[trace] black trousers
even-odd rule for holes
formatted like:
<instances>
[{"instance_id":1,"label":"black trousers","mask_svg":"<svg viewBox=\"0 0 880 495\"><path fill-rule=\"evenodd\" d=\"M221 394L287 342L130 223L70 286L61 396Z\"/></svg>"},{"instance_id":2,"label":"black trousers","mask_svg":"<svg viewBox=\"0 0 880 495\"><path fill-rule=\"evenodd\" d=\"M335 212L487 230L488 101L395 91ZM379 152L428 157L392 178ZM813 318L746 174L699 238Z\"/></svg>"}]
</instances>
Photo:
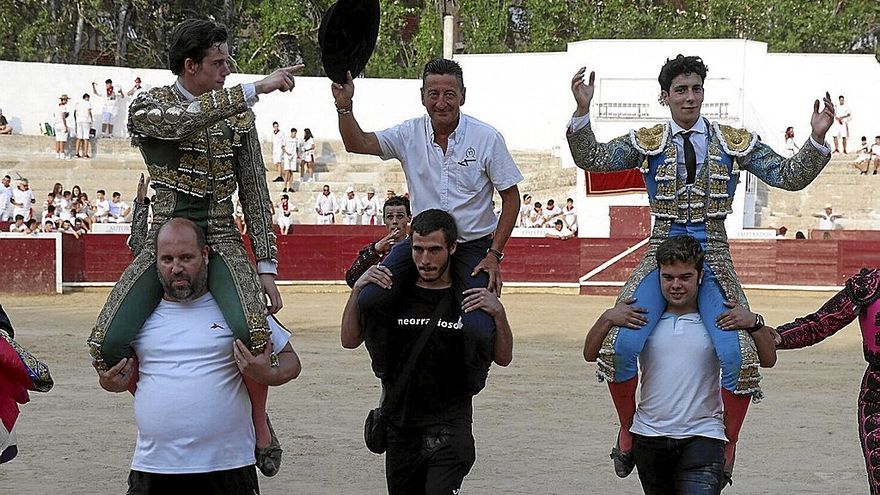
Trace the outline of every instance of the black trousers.
<instances>
[{"instance_id":1,"label":"black trousers","mask_svg":"<svg viewBox=\"0 0 880 495\"><path fill-rule=\"evenodd\" d=\"M682 439L676 439L665 437L647 437L634 434L633 452L641 484L646 495L718 495L723 487L724 441L705 437L693 437Z\"/></svg>"},{"instance_id":2,"label":"black trousers","mask_svg":"<svg viewBox=\"0 0 880 495\"><path fill-rule=\"evenodd\" d=\"M127 495L163 495L176 494L199 495L260 495L256 470L254 465L229 470L201 473L177 474L167 474L149 473L132 470L128 478L129 488Z\"/></svg>"},{"instance_id":3,"label":"black trousers","mask_svg":"<svg viewBox=\"0 0 880 495\"><path fill-rule=\"evenodd\" d=\"M389 495L451 495L456 493L475 461L475 450L471 422L465 419L461 419L424 427L399 428L393 425L389 426L386 456L386 476Z\"/></svg>"}]
</instances>

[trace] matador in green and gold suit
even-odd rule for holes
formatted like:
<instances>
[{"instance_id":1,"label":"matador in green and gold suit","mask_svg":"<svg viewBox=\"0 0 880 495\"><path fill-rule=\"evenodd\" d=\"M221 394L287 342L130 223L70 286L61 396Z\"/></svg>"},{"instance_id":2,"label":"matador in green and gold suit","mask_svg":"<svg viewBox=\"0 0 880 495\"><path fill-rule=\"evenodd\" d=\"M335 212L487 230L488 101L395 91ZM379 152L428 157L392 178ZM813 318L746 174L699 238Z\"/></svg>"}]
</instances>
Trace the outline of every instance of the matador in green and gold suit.
<instances>
[{"instance_id":1,"label":"matador in green and gold suit","mask_svg":"<svg viewBox=\"0 0 880 495\"><path fill-rule=\"evenodd\" d=\"M276 239L272 227L271 204L254 116L246 96L253 97L253 85L240 85L212 91L195 98L178 83L142 92L130 105L128 128L134 145L139 148L145 160L155 193L152 227L142 246L135 247L136 257L112 290L88 341L92 355L100 367L108 367L133 354L130 343L161 300L163 291L156 269L156 236L160 226L173 217L188 218L203 228L211 251L208 276L209 286L235 336L250 346L253 353L261 353L268 340L265 296L257 273L246 252L240 234L234 225L232 195L237 190L244 213L251 245L261 273L274 273L277 255ZM146 208L141 208L138 214L146 214Z\"/></svg>"}]
</instances>

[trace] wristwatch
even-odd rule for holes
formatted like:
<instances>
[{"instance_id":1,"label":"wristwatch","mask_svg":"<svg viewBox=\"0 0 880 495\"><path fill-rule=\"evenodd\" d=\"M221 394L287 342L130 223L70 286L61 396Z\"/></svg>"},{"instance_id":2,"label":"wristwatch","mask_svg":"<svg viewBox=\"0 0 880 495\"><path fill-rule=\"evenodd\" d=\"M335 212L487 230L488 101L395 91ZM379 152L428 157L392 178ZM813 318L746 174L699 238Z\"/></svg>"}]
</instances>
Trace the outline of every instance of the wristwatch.
<instances>
[{"instance_id":1,"label":"wristwatch","mask_svg":"<svg viewBox=\"0 0 880 495\"><path fill-rule=\"evenodd\" d=\"M756 322L754 326L746 330L749 334L753 333L759 330L765 326L765 324L764 319L762 315L756 313Z\"/></svg>"},{"instance_id":2,"label":"wristwatch","mask_svg":"<svg viewBox=\"0 0 880 495\"><path fill-rule=\"evenodd\" d=\"M503 261L505 255L501 252L492 248L487 249L487 254L491 254L495 256L497 259L499 263Z\"/></svg>"}]
</instances>

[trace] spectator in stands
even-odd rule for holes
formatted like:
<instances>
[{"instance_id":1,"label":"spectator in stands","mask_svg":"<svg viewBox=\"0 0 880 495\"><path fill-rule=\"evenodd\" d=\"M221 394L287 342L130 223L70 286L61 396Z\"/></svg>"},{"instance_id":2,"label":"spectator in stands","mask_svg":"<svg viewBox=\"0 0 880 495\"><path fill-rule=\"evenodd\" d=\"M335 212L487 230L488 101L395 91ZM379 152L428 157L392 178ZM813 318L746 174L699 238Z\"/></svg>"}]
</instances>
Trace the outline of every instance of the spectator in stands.
<instances>
[{"instance_id":1,"label":"spectator in stands","mask_svg":"<svg viewBox=\"0 0 880 495\"><path fill-rule=\"evenodd\" d=\"M73 229L76 234L80 236L85 234L91 230L86 226L84 220L79 218L75 218L73 225Z\"/></svg>"},{"instance_id":2,"label":"spectator in stands","mask_svg":"<svg viewBox=\"0 0 880 495\"><path fill-rule=\"evenodd\" d=\"M42 214L45 215L49 207L52 206L54 207L56 204L56 202L54 194L48 192L47 197L42 206Z\"/></svg>"},{"instance_id":3,"label":"spectator in stands","mask_svg":"<svg viewBox=\"0 0 880 495\"><path fill-rule=\"evenodd\" d=\"M78 185L74 185L71 190L71 200L75 202L78 201L82 193L81 187Z\"/></svg>"},{"instance_id":4,"label":"spectator in stands","mask_svg":"<svg viewBox=\"0 0 880 495\"><path fill-rule=\"evenodd\" d=\"M117 112L117 99L124 99L124 94L121 89L115 90L111 79L107 79L105 82L104 94L97 92L96 83L92 82L93 94L103 99L102 110L102 138L110 138L113 134L113 120Z\"/></svg>"},{"instance_id":5,"label":"spectator in stands","mask_svg":"<svg viewBox=\"0 0 880 495\"><path fill-rule=\"evenodd\" d=\"M47 209L44 212L41 221L42 224L51 223L55 224L58 219L56 215L56 209L55 205L49 205Z\"/></svg>"},{"instance_id":6,"label":"spectator in stands","mask_svg":"<svg viewBox=\"0 0 880 495\"><path fill-rule=\"evenodd\" d=\"M68 234L72 235L76 238L79 238L80 236L73 227L73 226L69 220L64 220L58 230L60 232L64 234Z\"/></svg>"},{"instance_id":7,"label":"spectator in stands","mask_svg":"<svg viewBox=\"0 0 880 495\"><path fill-rule=\"evenodd\" d=\"M805 240L806 238L805 234L801 231L797 231L795 237L796 240Z\"/></svg>"},{"instance_id":8,"label":"spectator in stands","mask_svg":"<svg viewBox=\"0 0 880 495\"><path fill-rule=\"evenodd\" d=\"M532 200L533 199L531 194L525 193L522 197L522 203L520 209L518 225L520 227L527 227L530 225L529 218L533 209Z\"/></svg>"},{"instance_id":9,"label":"spectator in stands","mask_svg":"<svg viewBox=\"0 0 880 495\"><path fill-rule=\"evenodd\" d=\"M860 171L860 175L867 175L871 162L871 153L866 136L861 136L861 145L858 150L858 154L856 158L853 162L853 167Z\"/></svg>"},{"instance_id":10,"label":"spectator in stands","mask_svg":"<svg viewBox=\"0 0 880 495\"><path fill-rule=\"evenodd\" d=\"M818 228L821 230L834 230L840 227L837 221L840 218L844 218L842 214L833 213L832 205L830 203L825 205L824 212L814 213L812 216L819 219L819 224Z\"/></svg>"},{"instance_id":11,"label":"spectator in stands","mask_svg":"<svg viewBox=\"0 0 880 495\"><path fill-rule=\"evenodd\" d=\"M838 148L838 139L842 139L842 145L843 153L847 154L846 146L849 133L848 123L851 119L851 111L845 103L845 97L841 94L839 97L839 105L835 107L835 117L832 126L832 131L834 147L833 153L839 153Z\"/></svg>"},{"instance_id":12,"label":"spectator in stands","mask_svg":"<svg viewBox=\"0 0 880 495\"><path fill-rule=\"evenodd\" d=\"M794 156L799 149L799 148L795 141L793 127L789 126L785 132L785 150L784 155L786 158L790 158Z\"/></svg>"},{"instance_id":13,"label":"spectator in stands","mask_svg":"<svg viewBox=\"0 0 880 495\"><path fill-rule=\"evenodd\" d=\"M305 128L302 145L302 160L301 158L302 168L301 176L303 182L314 180L315 176L314 172L315 162L315 155L316 145L310 128ZM308 179L305 179L305 169L308 168Z\"/></svg>"},{"instance_id":14,"label":"spectator in stands","mask_svg":"<svg viewBox=\"0 0 880 495\"><path fill-rule=\"evenodd\" d=\"M13 129L12 125L8 122L7 118L3 114L2 109L0 109L0 135L7 134L12 134Z\"/></svg>"},{"instance_id":15,"label":"spectator in stands","mask_svg":"<svg viewBox=\"0 0 880 495\"><path fill-rule=\"evenodd\" d=\"M272 182L284 182L282 163L284 158L286 141L284 135L280 130L279 124L277 121L272 123L272 148L273 162L278 172L278 176Z\"/></svg>"},{"instance_id":16,"label":"spectator in stands","mask_svg":"<svg viewBox=\"0 0 880 495\"><path fill-rule=\"evenodd\" d=\"M562 214L562 209L556 206L554 199L549 199L547 202L542 215L543 226L551 228L555 226L555 221L561 218Z\"/></svg>"},{"instance_id":17,"label":"spectator in stands","mask_svg":"<svg viewBox=\"0 0 880 495\"><path fill-rule=\"evenodd\" d=\"M380 210L380 206L378 198L377 199L375 188L371 187L367 189L366 197L361 200L362 223L366 225L381 225L381 219L379 218Z\"/></svg>"},{"instance_id":18,"label":"spectator in stands","mask_svg":"<svg viewBox=\"0 0 880 495\"><path fill-rule=\"evenodd\" d=\"M247 235L247 226L244 215L243 209L240 201L236 194L234 197L234 201L235 207L233 216L233 220L234 224L240 235Z\"/></svg>"},{"instance_id":19,"label":"spectator in stands","mask_svg":"<svg viewBox=\"0 0 880 495\"><path fill-rule=\"evenodd\" d=\"M29 234L34 235L41 232L40 226L36 219L32 218L25 223L26 227L26 231L25 233Z\"/></svg>"},{"instance_id":20,"label":"spectator in stands","mask_svg":"<svg viewBox=\"0 0 880 495\"><path fill-rule=\"evenodd\" d=\"M317 214L317 224L331 224L335 223L335 215L339 210L339 208L335 197L331 193L329 185L323 185L322 194L317 197L315 204L315 210Z\"/></svg>"},{"instance_id":21,"label":"spectator in stands","mask_svg":"<svg viewBox=\"0 0 880 495\"><path fill-rule=\"evenodd\" d=\"M57 231L55 222L50 221L48 222L44 222L42 225L42 232L47 233L51 233Z\"/></svg>"},{"instance_id":22,"label":"spectator in stands","mask_svg":"<svg viewBox=\"0 0 880 495\"><path fill-rule=\"evenodd\" d=\"M114 191L112 194L112 199L109 206L108 217L108 222L119 223L126 222L126 218L130 212L130 206L121 199L120 193Z\"/></svg>"},{"instance_id":23,"label":"spectator in stands","mask_svg":"<svg viewBox=\"0 0 880 495\"><path fill-rule=\"evenodd\" d=\"M133 86L130 90L126 92L126 95L130 97L135 97L143 91L150 88L148 88L142 85L141 77L137 76L134 80Z\"/></svg>"},{"instance_id":24,"label":"spectator in stands","mask_svg":"<svg viewBox=\"0 0 880 495\"><path fill-rule=\"evenodd\" d=\"M54 120L55 144L55 151L58 159L68 159L65 149L69 135L68 119L70 115L69 110L67 106L69 98L66 94L61 94L58 106L55 111L53 116ZM74 123L70 121L71 126Z\"/></svg>"},{"instance_id":25,"label":"spectator in stands","mask_svg":"<svg viewBox=\"0 0 880 495\"><path fill-rule=\"evenodd\" d=\"M386 201L396 196L396 194L394 190L392 189L387 189L386 192Z\"/></svg>"},{"instance_id":26,"label":"spectator in stands","mask_svg":"<svg viewBox=\"0 0 880 495\"><path fill-rule=\"evenodd\" d=\"M577 213L574 207L574 203L572 198L567 198L566 205L563 209L563 215L562 219L565 227L569 229L573 234L577 234L578 228L577 217Z\"/></svg>"},{"instance_id":27,"label":"spectator in stands","mask_svg":"<svg viewBox=\"0 0 880 495\"><path fill-rule=\"evenodd\" d=\"M545 233L545 237L550 238L554 238L562 240L566 240L570 239L575 236L570 230L565 227L562 219L557 219L554 223L553 227L548 229L548 233Z\"/></svg>"},{"instance_id":28,"label":"spectator in stands","mask_svg":"<svg viewBox=\"0 0 880 495\"><path fill-rule=\"evenodd\" d=\"M359 217L361 213L361 200L357 197L353 187L349 186L345 191L345 195L340 198L340 211L342 219L342 223L346 225L354 225L358 224Z\"/></svg>"},{"instance_id":29,"label":"spectator in stands","mask_svg":"<svg viewBox=\"0 0 880 495\"><path fill-rule=\"evenodd\" d=\"M533 205L533 208L530 210L526 219L526 223L525 227L530 228L537 228L543 226L543 208L541 203L536 201Z\"/></svg>"},{"instance_id":30,"label":"spectator in stands","mask_svg":"<svg viewBox=\"0 0 880 495\"><path fill-rule=\"evenodd\" d=\"M9 233L27 233L27 227L24 220L25 220L24 215L19 214L14 217L14 222L9 227Z\"/></svg>"},{"instance_id":31,"label":"spectator in stands","mask_svg":"<svg viewBox=\"0 0 880 495\"><path fill-rule=\"evenodd\" d=\"M88 197L87 193L82 193L74 204L74 225L76 220L80 220L84 226L86 228L90 230L93 219L94 211Z\"/></svg>"},{"instance_id":32,"label":"spectator in stands","mask_svg":"<svg viewBox=\"0 0 880 495\"><path fill-rule=\"evenodd\" d=\"M73 218L73 203L70 191L65 190L62 193L60 201L56 200L56 214L60 220L69 220Z\"/></svg>"},{"instance_id":33,"label":"spectator in stands","mask_svg":"<svg viewBox=\"0 0 880 495\"><path fill-rule=\"evenodd\" d=\"M784 226L782 226L776 230L776 239L784 239L786 238L787 228Z\"/></svg>"},{"instance_id":34,"label":"spectator in stands","mask_svg":"<svg viewBox=\"0 0 880 495\"><path fill-rule=\"evenodd\" d=\"M29 184L27 178L21 178L18 182L17 188L13 190L12 198L11 199L13 207L13 216L22 215L25 220L31 219L33 215L32 207L35 202L33 191L29 189Z\"/></svg>"},{"instance_id":35,"label":"spectator in stands","mask_svg":"<svg viewBox=\"0 0 880 495\"><path fill-rule=\"evenodd\" d=\"M62 201L63 195L63 190L64 192L63 185L60 183L56 182L53 187L52 193L55 197L56 205L60 204L61 199Z\"/></svg>"},{"instance_id":36,"label":"spectator in stands","mask_svg":"<svg viewBox=\"0 0 880 495\"><path fill-rule=\"evenodd\" d=\"M300 166L300 140L297 136L297 128L292 128L284 146L283 168L284 184L282 192L288 192L293 193L294 172L298 170Z\"/></svg>"},{"instance_id":37,"label":"spectator in stands","mask_svg":"<svg viewBox=\"0 0 880 495\"><path fill-rule=\"evenodd\" d=\"M89 152L90 144L90 133L93 123L92 106L90 100L90 94L84 93L81 101L77 102L74 109L74 118L76 139L75 152L75 157L79 158L83 157L87 159L90 158Z\"/></svg>"},{"instance_id":38,"label":"spectator in stands","mask_svg":"<svg viewBox=\"0 0 880 495\"><path fill-rule=\"evenodd\" d=\"M96 201L94 205L94 222L101 223L107 222L108 220L110 205L109 201L105 198L105 190L99 189L96 193Z\"/></svg>"},{"instance_id":39,"label":"spectator in stands","mask_svg":"<svg viewBox=\"0 0 880 495\"><path fill-rule=\"evenodd\" d=\"M0 221L9 221L12 217L12 213L13 207L11 201L13 192L13 188L11 186L11 176L5 175L0 181Z\"/></svg>"},{"instance_id":40,"label":"spectator in stands","mask_svg":"<svg viewBox=\"0 0 880 495\"><path fill-rule=\"evenodd\" d=\"M297 209L289 203L289 196L286 194L282 194L279 201L275 207L276 213L276 222L279 226L282 235L288 235L291 224L291 213Z\"/></svg>"},{"instance_id":41,"label":"spectator in stands","mask_svg":"<svg viewBox=\"0 0 880 495\"><path fill-rule=\"evenodd\" d=\"M878 168L880 168L880 135L875 136L875 143L871 147L871 160L873 164L873 175L878 175Z\"/></svg>"},{"instance_id":42,"label":"spectator in stands","mask_svg":"<svg viewBox=\"0 0 880 495\"><path fill-rule=\"evenodd\" d=\"M401 195L387 199L383 207L383 216L388 232L384 237L366 246L360 250L358 257L346 273L346 281L350 288L369 267L378 264L393 247L407 237L411 218L411 213L409 200Z\"/></svg>"}]
</instances>

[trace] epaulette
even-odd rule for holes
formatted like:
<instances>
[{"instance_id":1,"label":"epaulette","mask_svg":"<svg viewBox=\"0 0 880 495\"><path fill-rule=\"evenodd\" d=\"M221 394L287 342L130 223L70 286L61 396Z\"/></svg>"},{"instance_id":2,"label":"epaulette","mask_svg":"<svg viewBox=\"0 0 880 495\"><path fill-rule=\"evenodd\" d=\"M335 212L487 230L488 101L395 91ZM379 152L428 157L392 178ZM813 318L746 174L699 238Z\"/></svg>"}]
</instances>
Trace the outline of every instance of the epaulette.
<instances>
[{"instance_id":1,"label":"epaulette","mask_svg":"<svg viewBox=\"0 0 880 495\"><path fill-rule=\"evenodd\" d=\"M241 134L245 134L255 127L255 114L250 108L246 111L228 118L226 120L230 128L235 132Z\"/></svg>"},{"instance_id":2,"label":"epaulette","mask_svg":"<svg viewBox=\"0 0 880 495\"><path fill-rule=\"evenodd\" d=\"M172 88L174 86L156 86L140 93L136 98L141 99L145 99L157 101L165 103L176 102L179 100L178 95Z\"/></svg>"},{"instance_id":3,"label":"epaulette","mask_svg":"<svg viewBox=\"0 0 880 495\"><path fill-rule=\"evenodd\" d=\"M880 270L863 268L860 273L847 280L845 287L849 296L854 302L860 306L867 306L880 298Z\"/></svg>"},{"instance_id":4,"label":"epaulette","mask_svg":"<svg viewBox=\"0 0 880 495\"><path fill-rule=\"evenodd\" d=\"M734 156L744 156L751 152L756 143L758 138L757 134L742 128L737 128L730 126L713 123L713 127L723 149L727 154Z\"/></svg>"},{"instance_id":5,"label":"epaulette","mask_svg":"<svg viewBox=\"0 0 880 495\"><path fill-rule=\"evenodd\" d=\"M637 130L630 130L630 137L632 145L641 153L645 155L651 156L660 154L666 146L668 135L668 123L663 124L658 124L652 127L644 127Z\"/></svg>"}]
</instances>

